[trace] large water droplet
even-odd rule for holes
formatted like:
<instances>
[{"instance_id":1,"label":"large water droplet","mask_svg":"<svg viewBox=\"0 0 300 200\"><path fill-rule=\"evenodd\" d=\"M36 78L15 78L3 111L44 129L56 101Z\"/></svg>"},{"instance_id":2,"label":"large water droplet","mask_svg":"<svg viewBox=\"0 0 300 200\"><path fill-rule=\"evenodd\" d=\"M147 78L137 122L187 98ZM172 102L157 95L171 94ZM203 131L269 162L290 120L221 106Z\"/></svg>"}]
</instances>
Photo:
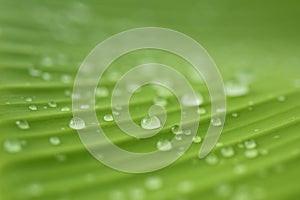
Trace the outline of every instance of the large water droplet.
<instances>
[{"instance_id":1,"label":"large water droplet","mask_svg":"<svg viewBox=\"0 0 300 200\"><path fill-rule=\"evenodd\" d=\"M234 156L234 149L231 147L223 147L221 150L221 155L222 153L223 157L228 158Z\"/></svg>"},{"instance_id":2,"label":"large water droplet","mask_svg":"<svg viewBox=\"0 0 300 200\"><path fill-rule=\"evenodd\" d=\"M247 85L244 83L236 82L232 81L225 83L225 87L226 95L230 97L236 97L243 96L247 94L249 90Z\"/></svg>"},{"instance_id":3,"label":"large water droplet","mask_svg":"<svg viewBox=\"0 0 300 200\"><path fill-rule=\"evenodd\" d=\"M38 109L36 105L30 105L28 106L29 110L36 111Z\"/></svg>"},{"instance_id":4,"label":"large water droplet","mask_svg":"<svg viewBox=\"0 0 300 200\"><path fill-rule=\"evenodd\" d=\"M29 123L25 120L18 120L17 119L16 124L20 129L25 130L29 129L30 128Z\"/></svg>"},{"instance_id":5,"label":"large water droplet","mask_svg":"<svg viewBox=\"0 0 300 200\"><path fill-rule=\"evenodd\" d=\"M161 139L157 142L157 146L156 144L158 150L163 151L168 151L172 149L172 144L169 140L165 139Z\"/></svg>"},{"instance_id":6,"label":"large water droplet","mask_svg":"<svg viewBox=\"0 0 300 200\"><path fill-rule=\"evenodd\" d=\"M217 117L215 117L211 119L211 121L212 125L218 127L222 125L223 123L221 119Z\"/></svg>"},{"instance_id":7,"label":"large water droplet","mask_svg":"<svg viewBox=\"0 0 300 200\"><path fill-rule=\"evenodd\" d=\"M61 142L59 138L59 137L54 136L49 138L49 142L53 145L56 146L61 144Z\"/></svg>"},{"instance_id":8,"label":"large water droplet","mask_svg":"<svg viewBox=\"0 0 300 200\"><path fill-rule=\"evenodd\" d=\"M103 118L104 120L104 121L108 122L112 122L114 119L112 114L106 114L106 116L105 114Z\"/></svg>"},{"instance_id":9,"label":"large water droplet","mask_svg":"<svg viewBox=\"0 0 300 200\"><path fill-rule=\"evenodd\" d=\"M81 119L79 117L75 117L71 119L69 123L69 127L73 129L78 130L85 128L85 122Z\"/></svg>"},{"instance_id":10,"label":"large water droplet","mask_svg":"<svg viewBox=\"0 0 300 200\"><path fill-rule=\"evenodd\" d=\"M204 100L203 101L203 96L200 94L194 94L196 95L189 93L185 94L184 94L181 99L181 103L185 106L198 106L202 104Z\"/></svg>"},{"instance_id":11,"label":"large water droplet","mask_svg":"<svg viewBox=\"0 0 300 200\"><path fill-rule=\"evenodd\" d=\"M4 146L4 150L10 153L16 153L21 151L22 149L21 142L19 140L13 139L12 140L8 140L4 141L3 148Z\"/></svg>"},{"instance_id":12,"label":"large water droplet","mask_svg":"<svg viewBox=\"0 0 300 200\"><path fill-rule=\"evenodd\" d=\"M161 127L161 124L159 118L155 116L150 116L152 117L147 116L145 117L141 120L141 127L144 129L149 130L156 129Z\"/></svg>"}]
</instances>

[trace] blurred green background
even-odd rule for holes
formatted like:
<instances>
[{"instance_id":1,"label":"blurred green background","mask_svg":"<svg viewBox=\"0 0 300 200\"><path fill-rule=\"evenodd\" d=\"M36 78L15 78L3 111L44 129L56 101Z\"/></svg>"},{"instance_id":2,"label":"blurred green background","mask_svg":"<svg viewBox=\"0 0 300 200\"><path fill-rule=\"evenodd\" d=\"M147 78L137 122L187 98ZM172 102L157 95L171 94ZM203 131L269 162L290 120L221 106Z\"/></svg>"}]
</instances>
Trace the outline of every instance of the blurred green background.
<instances>
[{"instance_id":1,"label":"blurred green background","mask_svg":"<svg viewBox=\"0 0 300 200\"><path fill-rule=\"evenodd\" d=\"M299 1L292 0L282 1L239 1L235 0L187 1L114 1L102 0L98 1L8 0L0 0L0 142L2 146L0 153L0 199L7 200L40 199L62 200L75 199L111 199L115 200L170 199L174 200L197 199L231 199L235 200L258 199L300 199L299 144L300 52ZM197 157L201 143L195 142L187 152L177 161L168 167L155 172L144 174L128 174L116 171L101 164L88 153L80 141L76 131L69 127L69 122L72 117L71 108L71 97L73 81L81 62L97 44L114 34L133 28L150 26L163 27L179 31L193 38L205 48L218 66L225 83L234 80L246 80L249 91L244 96L227 98L228 112L223 133L218 144L205 160ZM97 113L100 123L104 124L112 140L121 147L133 151L142 151L155 148L156 141L163 135L158 135L152 139L140 141L124 136L113 122L108 123L102 120L104 114L110 113L109 96L101 95L97 99ZM135 53L128 58L115 63L105 76L102 83L110 94L114 81L114 73L118 75L128 66L133 66L150 60L161 61L178 68L185 65L179 58L159 52ZM146 113L157 91L150 87L142 89L132 100L132 114L138 123ZM206 111L201 119L199 135L203 139L210 120L210 112L209 95L204 84L198 79L194 80L188 72L183 72L195 89L204 95L205 103L200 107ZM163 133L170 135L170 127L178 123L179 109L173 96L167 98L166 108L170 115Z\"/></svg>"}]
</instances>

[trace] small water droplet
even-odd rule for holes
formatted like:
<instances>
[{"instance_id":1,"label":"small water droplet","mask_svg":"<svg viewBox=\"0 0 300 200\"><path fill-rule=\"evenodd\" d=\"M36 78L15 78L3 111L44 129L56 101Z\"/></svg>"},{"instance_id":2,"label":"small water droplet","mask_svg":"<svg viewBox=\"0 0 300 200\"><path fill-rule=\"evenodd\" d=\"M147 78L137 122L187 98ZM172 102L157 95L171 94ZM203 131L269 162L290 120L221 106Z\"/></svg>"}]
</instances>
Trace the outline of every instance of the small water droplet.
<instances>
[{"instance_id":1,"label":"small water droplet","mask_svg":"<svg viewBox=\"0 0 300 200\"><path fill-rule=\"evenodd\" d=\"M46 81L49 81L52 77L52 75L48 72L43 72L42 75L42 79Z\"/></svg>"},{"instance_id":2,"label":"small water droplet","mask_svg":"<svg viewBox=\"0 0 300 200\"><path fill-rule=\"evenodd\" d=\"M188 130L184 130L184 135L188 136L192 134L190 133L192 133L190 129L186 129Z\"/></svg>"},{"instance_id":3,"label":"small water droplet","mask_svg":"<svg viewBox=\"0 0 300 200\"><path fill-rule=\"evenodd\" d=\"M248 93L249 89L247 85L243 83L231 81L225 84L225 87L226 95L230 97L237 97L246 95Z\"/></svg>"},{"instance_id":4,"label":"small water droplet","mask_svg":"<svg viewBox=\"0 0 300 200\"><path fill-rule=\"evenodd\" d=\"M233 172L238 175L243 174L247 171L247 169L245 165L240 164L236 165L233 169Z\"/></svg>"},{"instance_id":5,"label":"small water droplet","mask_svg":"<svg viewBox=\"0 0 300 200\"><path fill-rule=\"evenodd\" d=\"M28 102L32 102L33 99L30 97L28 97L24 99L26 100L24 101Z\"/></svg>"},{"instance_id":6,"label":"small water droplet","mask_svg":"<svg viewBox=\"0 0 300 200\"><path fill-rule=\"evenodd\" d=\"M36 105L30 105L28 106L29 110L36 111L38 109Z\"/></svg>"},{"instance_id":7,"label":"small water droplet","mask_svg":"<svg viewBox=\"0 0 300 200\"><path fill-rule=\"evenodd\" d=\"M18 120L17 119L16 124L20 129L25 130L29 129L30 128L29 123L25 120Z\"/></svg>"},{"instance_id":8,"label":"small water droplet","mask_svg":"<svg viewBox=\"0 0 300 200\"><path fill-rule=\"evenodd\" d=\"M245 157L249 158L253 158L257 157L258 153L259 152L255 149L247 149L244 154L245 154Z\"/></svg>"},{"instance_id":9,"label":"small water droplet","mask_svg":"<svg viewBox=\"0 0 300 200\"><path fill-rule=\"evenodd\" d=\"M68 107L65 107L61 108L61 111L64 112L69 112L70 110L70 108Z\"/></svg>"},{"instance_id":10,"label":"small water droplet","mask_svg":"<svg viewBox=\"0 0 300 200\"><path fill-rule=\"evenodd\" d=\"M54 136L49 138L49 142L53 145L56 146L61 144L61 142L59 138L59 137Z\"/></svg>"},{"instance_id":11,"label":"small water droplet","mask_svg":"<svg viewBox=\"0 0 300 200\"><path fill-rule=\"evenodd\" d=\"M277 139L281 138L280 137L280 135L276 135L272 138Z\"/></svg>"},{"instance_id":12,"label":"small water droplet","mask_svg":"<svg viewBox=\"0 0 300 200\"><path fill-rule=\"evenodd\" d=\"M196 143L200 143L202 140L203 139L199 136L195 136L194 138L193 136L193 142Z\"/></svg>"},{"instance_id":13,"label":"small water droplet","mask_svg":"<svg viewBox=\"0 0 300 200\"><path fill-rule=\"evenodd\" d=\"M181 181L178 185L178 191L181 193L188 193L192 191L194 186L192 182L187 180L183 181Z\"/></svg>"},{"instance_id":14,"label":"small water droplet","mask_svg":"<svg viewBox=\"0 0 300 200\"><path fill-rule=\"evenodd\" d=\"M252 139L245 141L244 144L247 149L254 149L256 147L256 143L254 139Z\"/></svg>"},{"instance_id":15,"label":"small water droplet","mask_svg":"<svg viewBox=\"0 0 300 200\"><path fill-rule=\"evenodd\" d=\"M210 154L212 155L208 155L205 159L206 163L210 165L216 165L219 161L218 157L214 154Z\"/></svg>"},{"instance_id":16,"label":"small water droplet","mask_svg":"<svg viewBox=\"0 0 300 200\"><path fill-rule=\"evenodd\" d=\"M67 74L63 74L61 77L61 81L64 83L70 83L72 81L72 77L71 76Z\"/></svg>"},{"instance_id":17,"label":"small water droplet","mask_svg":"<svg viewBox=\"0 0 300 200\"><path fill-rule=\"evenodd\" d=\"M8 140L4 141L3 147L5 148L3 149L9 153L16 153L21 151L22 149L21 142L19 140L13 139L12 140Z\"/></svg>"},{"instance_id":18,"label":"small water droplet","mask_svg":"<svg viewBox=\"0 0 300 200\"><path fill-rule=\"evenodd\" d=\"M103 118L104 120L104 121L108 122L112 122L114 119L112 114L106 114L106 116L105 114Z\"/></svg>"},{"instance_id":19,"label":"small water droplet","mask_svg":"<svg viewBox=\"0 0 300 200\"><path fill-rule=\"evenodd\" d=\"M52 67L54 63L52 58L48 56L44 56L41 60L41 65L44 66L48 67Z\"/></svg>"},{"instance_id":20,"label":"small water droplet","mask_svg":"<svg viewBox=\"0 0 300 200\"><path fill-rule=\"evenodd\" d=\"M161 139L157 142L157 146L156 144L158 150L163 151L168 151L172 149L172 144L169 140L165 139Z\"/></svg>"},{"instance_id":21,"label":"small water droplet","mask_svg":"<svg viewBox=\"0 0 300 200\"><path fill-rule=\"evenodd\" d=\"M91 107L87 104L82 104L84 105L80 105L80 109L89 109Z\"/></svg>"},{"instance_id":22,"label":"small water droplet","mask_svg":"<svg viewBox=\"0 0 300 200\"><path fill-rule=\"evenodd\" d=\"M70 95L71 97L71 93L72 94L70 90L65 90L64 93L64 95L69 97Z\"/></svg>"},{"instance_id":23,"label":"small water droplet","mask_svg":"<svg viewBox=\"0 0 300 200\"><path fill-rule=\"evenodd\" d=\"M43 192L43 187L38 183L33 183L29 185L27 190L31 196L38 197L36 196L41 196Z\"/></svg>"},{"instance_id":24,"label":"small water droplet","mask_svg":"<svg viewBox=\"0 0 300 200\"><path fill-rule=\"evenodd\" d=\"M234 112L233 114L232 112L232 117L236 117L234 118L238 117L238 113Z\"/></svg>"},{"instance_id":25,"label":"small water droplet","mask_svg":"<svg viewBox=\"0 0 300 200\"><path fill-rule=\"evenodd\" d=\"M217 117L215 117L211 119L211 122L213 126L218 127L222 125L223 124L221 119Z\"/></svg>"},{"instance_id":26,"label":"small water droplet","mask_svg":"<svg viewBox=\"0 0 300 200\"><path fill-rule=\"evenodd\" d=\"M57 107L57 105L55 101L50 101L48 104L49 107L53 108Z\"/></svg>"},{"instance_id":27,"label":"small water droplet","mask_svg":"<svg viewBox=\"0 0 300 200\"><path fill-rule=\"evenodd\" d=\"M146 179L145 184L146 188L150 190L157 190L161 188L162 188L163 184L162 180L160 180L162 179L156 176L152 176L154 177L150 177Z\"/></svg>"},{"instance_id":28,"label":"small water droplet","mask_svg":"<svg viewBox=\"0 0 300 200\"><path fill-rule=\"evenodd\" d=\"M181 127L179 125L175 125L171 127L171 132L176 135L182 134L183 133Z\"/></svg>"},{"instance_id":29,"label":"small water droplet","mask_svg":"<svg viewBox=\"0 0 300 200\"><path fill-rule=\"evenodd\" d=\"M85 122L81 119L79 117L75 117L71 119L69 123L69 127L73 129L78 130L85 128Z\"/></svg>"},{"instance_id":30,"label":"small water droplet","mask_svg":"<svg viewBox=\"0 0 300 200\"><path fill-rule=\"evenodd\" d=\"M206 113L206 109L204 108L198 108L197 110L197 114L201 115Z\"/></svg>"},{"instance_id":31,"label":"small water droplet","mask_svg":"<svg viewBox=\"0 0 300 200\"><path fill-rule=\"evenodd\" d=\"M29 68L29 75L35 77L39 77L41 74L42 73L41 70L37 69L32 67L33 68Z\"/></svg>"},{"instance_id":32,"label":"small water droplet","mask_svg":"<svg viewBox=\"0 0 300 200\"><path fill-rule=\"evenodd\" d=\"M253 130L255 131L253 132L259 132L261 130L257 128Z\"/></svg>"},{"instance_id":33,"label":"small water droplet","mask_svg":"<svg viewBox=\"0 0 300 200\"><path fill-rule=\"evenodd\" d=\"M284 96L280 96L277 98L279 102L284 102L286 99L286 97Z\"/></svg>"},{"instance_id":34,"label":"small water droplet","mask_svg":"<svg viewBox=\"0 0 300 200\"><path fill-rule=\"evenodd\" d=\"M178 141L182 140L182 135L177 135L176 134L175 139Z\"/></svg>"},{"instance_id":35,"label":"small water droplet","mask_svg":"<svg viewBox=\"0 0 300 200\"><path fill-rule=\"evenodd\" d=\"M167 101L165 98L159 96L155 96L153 100L153 102L156 106L157 105L164 107L166 106L168 102Z\"/></svg>"},{"instance_id":36,"label":"small water droplet","mask_svg":"<svg viewBox=\"0 0 300 200\"><path fill-rule=\"evenodd\" d=\"M101 98L106 97L109 95L109 90L105 87L98 87L96 90L96 96L100 98L103 97Z\"/></svg>"},{"instance_id":37,"label":"small water droplet","mask_svg":"<svg viewBox=\"0 0 300 200\"><path fill-rule=\"evenodd\" d=\"M230 147L223 147L221 150L221 154L224 156L222 157L229 158L231 157L234 156L234 149L233 148L229 146Z\"/></svg>"},{"instance_id":38,"label":"small water droplet","mask_svg":"<svg viewBox=\"0 0 300 200\"><path fill-rule=\"evenodd\" d=\"M156 129L161 127L161 124L159 118L155 116L150 116L152 117L147 116L145 117L141 120L141 127L144 129L149 130Z\"/></svg>"},{"instance_id":39,"label":"small water droplet","mask_svg":"<svg viewBox=\"0 0 300 200\"><path fill-rule=\"evenodd\" d=\"M188 94L184 94L181 99L181 103L185 106L198 106L202 104L204 100L202 95L200 94L186 93Z\"/></svg>"}]
</instances>

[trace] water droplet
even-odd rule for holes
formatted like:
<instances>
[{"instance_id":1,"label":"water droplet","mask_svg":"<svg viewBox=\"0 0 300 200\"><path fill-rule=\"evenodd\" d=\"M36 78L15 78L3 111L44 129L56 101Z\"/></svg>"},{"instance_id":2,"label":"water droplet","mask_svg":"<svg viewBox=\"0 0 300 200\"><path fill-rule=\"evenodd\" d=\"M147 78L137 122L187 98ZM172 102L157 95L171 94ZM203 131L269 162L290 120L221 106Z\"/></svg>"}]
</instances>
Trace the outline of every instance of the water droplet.
<instances>
[{"instance_id":1,"label":"water droplet","mask_svg":"<svg viewBox=\"0 0 300 200\"><path fill-rule=\"evenodd\" d=\"M21 142L18 140L14 139L12 140L8 140L4 141L3 148L4 146L4 150L10 153L16 153L21 151L22 149Z\"/></svg>"},{"instance_id":2,"label":"water droplet","mask_svg":"<svg viewBox=\"0 0 300 200\"><path fill-rule=\"evenodd\" d=\"M36 105L29 105L29 108L28 106L29 110L36 111L38 109Z\"/></svg>"},{"instance_id":3,"label":"water droplet","mask_svg":"<svg viewBox=\"0 0 300 200\"><path fill-rule=\"evenodd\" d=\"M223 147L221 150L221 154L224 156L222 157L229 158L231 157L234 156L234 149L231 147Z\"/></svg>"},{"instance_id":4,"label":"water droplet","mask_svg":"<svg viewBox=\"0 0 300 200\"><path fill-rule=\"evenodd\" d=\"M244 142L246 148L249 149L254 149L256 147L256 143L254 139L251 139Z\"/></svg>"},{"instance_id":5,"label":"water droplet","mask_svg":"<svg viewBox=\"0 0 300 200\"><path fill-rule=\"evenodd\" d=\"M129 196L131 200L140 200L145 199L145 191L141 188L134 188L129 191Z\"/></svg>"},{"instance_id":6,"label":"water droplet","mask_svg":"<svg viewBox=\"0 0 300 200\"><path fill-rule=\"evenodd\" d=\"M164 107L166 106L168 102L167 101L165 98L159 96L155 96L153 100L154 104L157 105Z\"/></svg>"},{"instance_id":7,"label":"water droplet","mask_svg":"<svg viewBox=\"0 0 300 200\"><path fill-rule=\"evenodd\" d=\"M111 113L115 116L119 116L121 114L117 111L114 111Z\"/></svg>"},{"instance_id":8,"label":"water droplet","mask_svg":"<svg viewBox=\"0 0 300 200\"><path fill-rule=\"evenodd\" d=\"M70 90L65 90L64 93L64 95L69 97L70 95L71 97L71 93L72 94Z\"/></svg>"},{"instance_id":9,"label":"water droplet","mask_svg":"<svg viewBox=\"0 0 300 200\"><path fill-rule=\"evenodd\" d=\"M70 108L68 107L65 107L61 108L61 111L64 112L69 112L70 110Z\"/></svg>"},{"instance_id":10,"label":"water droplet","mask_svg":"<svg viewBox=\"0 0 300 200\"><path fill-rule=\"evenodd\" d=\"M206 163L210 165L216 165L219 161L218 157L214 154L210 154L212 155L208 155L205 159Z\"/></svg>"},{"instance_id":11,"label":"water droplet","mask_svg":"<svg viewBox=\"0 0 300 200\"><path fill-rule=\"evenodd\" d=\"M197 110L197 114L201 115L206 113L206 109L204 108L198 108Z\"/></svg>"},{"instance_id":12,"label":"water droplet","mask_svg":"<svg viewBox=\"0 0 300 200\"><path fill-rule=\"evenodd\" d=\"M106 116L105 114L103 118L104 120L104 121L108 122L112 122L114 119L112 114L106 114Z\"/></svg>"},{"instance_id":13,"label":"water droplet","mask_svg":"<svg viewBox=\"0 0 300 200\"><path fill-rule=\"evenodd\" d=\"M72 77L69 75L65 74L61 76L61 81L64 83L70 83L72 81Z\"/></svg>"},{"instance_id":14,"label":"water droplet","mask_svg":"<svg viewBox=\"0 0 300 200\"><path fill-rule=\"evenodd\" d=\"M150 190L157 190L161 188L162 188L163 184L162 180L160 180L162 179L156 176L152 176L154 177L150 177L146 179L145 184L146 188Z\"/></svg>"},{"instance_id":15,"label":"water droplet","mask_svg":"<svg viewBox=\"0 0 300 200\"><path fill-rule=\"evenodd\" d=\"M96 96L100 98L103 97L101 98L106 97L109 95L109 90L105 87L98 87L96 90Z\"/></svg>"},{"instance_id":16,"label":"water droplet","mask_svg":"<svg viewBox=\"0 0 300 200\"><path fill-rule=\"evenodd\" d=\"M243 96L247 94L249 89L248 90L248 86L246 84L232 81L225 83L225 87L226 95L230 97L236 97Z\"/></svg>"},{"instance_id":17,"label":"water droplet","mask_svg":"<svg viewBox=\"0 0 300 200\"><path fill-rule=\"evenodd\" d=\"M182 140L182 135L177 135L176 134L175 139L178 141Z\"/></svg>"},{"instance_id":18,"label":"water droplet","mask_svg":"<svg viewBox=\"0 0 300 200\"><path fill-rule=\"evenodd\" d=\"M39 77L41 74L42 73L41 70L37 69L32 67L33 68L29 68L29 75L35 77Z\"/></svg>"},{"instance_id":19,"label":"water droplet","mask_svg":"<svg viewBox=\"0 0 300 200\"><path fill-rule=\"evenodd\" d=\"M261 130L257 128L253 130L255 131L253 132L259 132Z\"/></svg>"},{"instance_id":20,"label":"water droplet","mask_svg":"<svg viewBox=\"0 0 300 200\"><path fill-rule=\"evenodd\" d=\"M280 135L276 135L272 138L277 139L281 138L280 137Z\"/></svg>"},{"instance_id":21,"label":"water droplet","mask_svg":"<svg viewBox=\"0 0 300 200\"><path fill-rule=\"evenodd\" d=\"M222 147L223 145L223 143L219 142L217 142L216 145L216 147Z\"/></svg>"},{"instance_id":22,"label":"water droplet","mask_svg":"<svg viewBox=\"0 0 300 200\"><path fill-rule=\"evenodd\" d=\"M80 105L80 109L89 109L91 107L87 104L82 104L84 105Z\"/></svg>"},{"instance_id":23,"label":"water droplet","mask_svg":"<svg viewBox=\"0 0 300 200\"><path fill-rule=\"evenodd\" d=\"M212 125L218 127L222 125L223 124L220 118L216 117L212 118L211 121Z\"/></svg>"},{"instance_id":24,"label":"water droplet","mask_svg":"<svg viewBox=\"0 0 300 200\"><path fill-rule=\"evenodd\" d=\"M57 105L55 101L50 101L48 104L49 107L53 108L57 107Z\"/></svg>"},{"instance_id":25,"label":"water droplet","mask_svg":"<svg viewBox=\"0 0 300 200\"><path fill-rule=\"evenodd\" d=\"M279 102L284 102L286 99L286 97L284 96L280 96L277 98Z\"/></svg>"},{"instance_id":26,"label":"water droplet","mask_svg":"<svg viewBox=\"0 0 300 200\"><path fill-rule=\"evenodd\" d=\"M53 66L53 59L52 58L48 56L44 56L41 60L41 65L44 66L49 67Z\"/></svg>"},{"instance_id":27,"label":"water droplet","mask_svg":"<svg viewBox=\"0 0 300 200\"><path fill-rule=\"evenodd\" d=\"M203 139L199 136L195 136L193 139L193 142L196 143L200 143L202 140Z\"/></svg>"},{"instance_id":28,"label":"water droplet","mask_svg":"<svg viewBox=\"0 0 300 200\"><path fill-rule=\"evenodd\" d=\"M190 129L186 129L188 130L184 130L184 135L188 136L192 134L190 133L192 133Z\"/></svg>"},{"instance_id":29,"label":"water droplet","mask_svg":"<svg viewBox=\"0 0 300 200\"><path fill-rule=\"evenodd\" d=\"M241 164L236 165L233 169L233 172L236 174L241 175L239 174L244 174L247 170L246 166Z\"/></svg>"},{"instance_id":30,"label":"water droplet","mask_svg":"<svg viewBox=\"0 0 300 200\"><path fill-rule=\"evenodd\" d=\"M193 187L193 183L191 181L185 180L187 181L181 181L178 185L178 191L181 193L188 193L192 191L194 186Z\"/></svg>"},{"instance_id":31,"label":"water droplet","mask_svg":"<svg viewBox=\"0 0 300 200\"><path fill-rule=\"evenodd\" d=\"M33 99L30 97L28 97L24 99L26 100L24 101L28 102L32 102Z\"/></svg>"},{"instance_id":32,"label":"water droplet","mask_svg":"<svg viewBox=\"0 0 300 200\"><path fill-rule=\"evenodd\" d=\"M150 116L152 117L147 116L145 117L141 120L141 127L144 129L149 130L156 129L161 127L161 124L159 118L155 116Z\"/></svg>"},{"instance_id":33,"label":"water droplet","mask_svg":"<svg viewBox=\"0 0 300 200\"><path fill-rule=\"evenodd\" d=\"M73 129L78 130L85 128L85 122L81 119L77 117L75 117L71 119L69 123L69 127Z\"/></svg>"},{"instance_id":34,"label":"water droplet","mask_svg":"<svg viewBox=\"0 0 300 200\"><path fill-rule=\"evenodd\" d=\"M17 119L16 124L20 129L25 130L29 129L30 128L29 123L25 120L18 120Z\"/></svg>"},{"instance_id":35,"label":"water droplet","mask_svg":"<svg viewBox=\"0 0 300 200\"><path fill-rule=\"evenodd\" d=\"M109 194L111 195L109 195L111 200L124 200L125 199L125 195L122 191L118 190L114 190Z\"/></svg>"},{"instance_id":36,"label":"water droplet","mask_svg":"<svg viewBox=\"0 0 300 200\"><path fill-rule=\"evenodd\" d=\"M52 77L52 75L48 72L43 72L42 75L42 79L46 81L49 81Z\"/></svg>"},{"instance_id":37,"label":"water droplet","mask_svg":"<svg viewBox=\"0 0 300 200\"><path fill-rule=\"evenodd\" d=\"M49 142L53 145L56 146L61 144L61 142L59 138L59 137L54 136L49 138Z\"/></svg>"},{"instance_id":38,"label":"water droplet","mask_svg":"<svg viewBox=\"0 0 300 200\"><path fill-rule=\"evenodd\" d=\"M184 95L183 95L181 99L181 103L185 106L197 106L202 105L204 100L202 95L200 94L196 94L194 95L193 93L189 93Z\"/></svg>"},{"instance_id":39,"label":"water droplet","mask_svg":"<svg viewBox=\"0 0 300 200\"><path fill-rule=\"evenodd\" d=\"M157 146L156 144L158 150L163 151L168 151L172 149L172 144L169 140L165 139L161 139L157 142Z\"/></svg>"},{"instance_id":40,"label":"water droplet","mask_svg":"<svg viewBox=\"0 0 300 200\"><path fill-rule=\"evenodd\" d=\"M183 133L181 127L179 125L175 125L171 127L171 132L176 135L182 134Z\"/></svg>"},{"instance_id":41,"label":"water droplet","mask_svg":"<svg viewBox=\"0 0 300 200\"><path fill-rule=\"evenodd\" d=\"M244 154L245 154L245 157L249 158L253 158L257 157L258 153L259 152L255 149L247 149Z\"/></svg>"},{"instance_id":42,"label":"water droplet","mask_svg":"<svg viewBox=\"0 0 300 200\"><path fill-rule=\"evenodd\" d=\"M232 117L236 117L234 118L238 117L238 113L234 112L233 114L232 112Z\"/></svg>"},{"instance_id":43,"label":"water droplet","mask_svg":"<svg viewBox=\"0 0 300 200\"><path fill-rule=\"evenodd\" d=\"M43 191L43 187L38 183L33 183L29 185L27 190L31 196L37 197L38 196L42 195Z\"/></svg>"}]
</instances>

